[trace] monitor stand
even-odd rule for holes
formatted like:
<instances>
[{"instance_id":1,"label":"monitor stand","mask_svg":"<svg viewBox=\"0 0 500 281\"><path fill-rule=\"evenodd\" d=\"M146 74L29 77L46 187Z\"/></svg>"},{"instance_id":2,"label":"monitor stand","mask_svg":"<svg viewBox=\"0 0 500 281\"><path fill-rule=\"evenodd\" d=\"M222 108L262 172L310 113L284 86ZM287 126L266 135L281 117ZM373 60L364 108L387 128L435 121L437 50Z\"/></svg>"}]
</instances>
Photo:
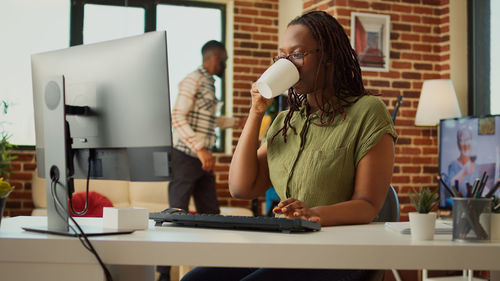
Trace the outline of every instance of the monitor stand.
<instances>
[{"instance_id":1,"label":"monitor stand","mask_svg":"<svg viewBox=\"0 0 500 281\"><path fill-rule=\"evenodd\" d=\"M80 226L87 237L98 236L115 235L126 234L130 234L134 232L134 230L124 231L108 230L100 228L87 225L80 225ZM76 233L71 230L67 231L68 232L50 230L46 227L22 227L22 229L26 231L40 233L57 235L75 237L81 236L81 233Z\"/></svg>"},{"instance_id":2,"label":"monitor stand","mask_svg":"<svg viewBox=\"0 0 500 281\"><path fill-rule=\"evenodd\" d=\"M47 226L23 227L24 230L36 232L62 235L67 236L79 236L81 233L75 233L69 226L68 197L72 196L73 190L71 174L68 176L68 172L72 173L71 167L72 163L71 150L69 131L66 124L65 81L64 76L61 75L48 80L45 87L43 97L45 104L43 111L44 124L45 168L47 211ZM125 234L131 233L134 231L122 231L108 230L91 226L83 226L82 229L87 236ZM77 232L76 225L71 227Z\"/></svg>"}]
</instances>

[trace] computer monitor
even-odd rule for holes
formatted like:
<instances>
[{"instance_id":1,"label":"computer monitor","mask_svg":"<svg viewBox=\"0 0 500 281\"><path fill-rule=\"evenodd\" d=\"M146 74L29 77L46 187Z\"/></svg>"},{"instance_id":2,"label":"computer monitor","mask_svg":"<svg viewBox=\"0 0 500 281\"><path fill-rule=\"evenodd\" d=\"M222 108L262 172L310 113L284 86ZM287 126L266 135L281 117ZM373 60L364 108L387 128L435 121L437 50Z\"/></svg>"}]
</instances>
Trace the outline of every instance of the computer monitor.
<instances>
[{"instance_id":1,"label":"computer monitor","mask_svg":"<svg viewBox=\"0 0 500 281\"><path fill-rule=\"evenodd\" d=\"M487 115L489 116L469 117L446 119L440 120L439 133L439 172L444 182L450 187L457 188L464 196L468 193L467 188L467 184L473 185L474 181L482 176L485 171L488 177L482 193L484 197L494 186L500 176L500 115ZM451 195L441 182L439 190L440 196L439 207L443 209L450 209L452 205ZM500 196L500 188L492 195Z\"/></svg>"},{"instance_id":2,"label":"computer monitor","mask_svg":"<svg viewBox=\"0 0 500 281\"><path fill-rule=\"evenodd\" d=\"M62 212L67 217L67 188L71 188L71 178L84 178L136 181L166 181L172 179L170 164L172 145L166 31L159 31L126 38L93 44L76 46L64 49L32 55L31 60L32 70L36 142L36 156L39 176L46 178L47 186L48 230L67 231L68 225L60 217ZM57 187L54 196L51 184L54 173L58 174L59 182L68 184L63 188ZM58 210L55 205L54 197L58 197L65 210Z\"/></svg>"}]
</instances>

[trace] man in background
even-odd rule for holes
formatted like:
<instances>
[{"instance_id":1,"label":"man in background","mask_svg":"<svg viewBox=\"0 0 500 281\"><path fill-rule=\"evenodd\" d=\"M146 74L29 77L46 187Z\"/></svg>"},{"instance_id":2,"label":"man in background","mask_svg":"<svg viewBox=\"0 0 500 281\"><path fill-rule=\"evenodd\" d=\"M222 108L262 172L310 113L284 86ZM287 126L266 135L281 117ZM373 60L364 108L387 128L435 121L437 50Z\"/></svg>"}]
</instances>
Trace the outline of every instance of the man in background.
<instances>
[{"instance_id":1,"label":"man in background","mask_svg":"<svg viewBox=\"0 0 500 281\"><path fill-rule=\"evenodd\" d=\"M215 178L212 171L215 164L215 158L211 152L216 140L215 127L226 128L239 126L235 119L222 117L217 118L218 105L220 101L216 100L213 74L222 77L226 68L227 53L223 43L212 40L204 44L201 51L203 60L202 65L185 77L179 84L179 92L172 112L173 138L173 163L172 168L174 177L169 186L169 201L170 207L180 208L187 211L191 195L193 196L197 213L220 214L216 191ZM159 281L169 281L170 266L158 266L157 270L160 274Z\"/></svg>"}]
</instances>

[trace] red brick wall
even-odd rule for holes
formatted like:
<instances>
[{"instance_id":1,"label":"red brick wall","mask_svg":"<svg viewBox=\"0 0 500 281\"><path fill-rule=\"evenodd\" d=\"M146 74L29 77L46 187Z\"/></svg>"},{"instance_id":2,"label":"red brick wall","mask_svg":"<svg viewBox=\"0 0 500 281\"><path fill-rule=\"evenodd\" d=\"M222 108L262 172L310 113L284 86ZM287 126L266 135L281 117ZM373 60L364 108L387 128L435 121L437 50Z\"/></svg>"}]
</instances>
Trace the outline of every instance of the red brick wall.
<instances>
[{"instance_id":1,"label":"red brick wall","mask_svg":"<svg viewBox=\"0 0 500 281\"><path fill-rule=\"evenodd\" d=\"M234 107L233 112L234 116L242 117L246 117L250 108L251 99L249 93L252 82L257 80L260 75L271 63L271 58L277 54L278 44L278 0L235 0L234 21L234 48L233 103ZM227 171L229 167L230 157L219 157L218 164L221 160L225 161L223 168L225 170L217 175L217 183L219 199L223 205L236 206L242 206L250 208L250 201L234 199L229 194L227 182ZM242 130L235 130L233 137L233 150L236 144ZM264 201L264 197L260 197L260 202Z\"/></svg>"},{"instance_id":2,"label":"red brick wall","mask_svg":"<svg viewBox=\"0 0 500 281\"><path fill-rule=\"evenodd\" d=\"M420 128L413 126L421 87L424 80L436 78L449 78L449 0L370 0L304 0L304 10L324 10L334 15L350 35L350 13L354 11L391 15L390 72L362 72L367 89L380 95L391 111L397 96L403 95L403 102L397 118L396 127L399 137L396 147L396 163L392 182L398 191L402 208L402 220L407 220L407 212L413 210L408 197L409 190L428 186L437 187L433 177L437 172L437 133L435 128ZM256 80L270 63L270 58L276 54L278 42L278 0L235 0L234 5L234 58L233 92L234 116L246 117L250 106L249 90L252 82ZM30 179L34 164L34 151L19 151L20 158L13 163L16 172L11 181L16 186L16 190L7 201L6 215L15 215L28 214L32 209ZM215 169L217 184L217 191L221 205L250 207L250 201L231 198L228 189L228 170L231 157L227 155L218 155ZM236 129L233 139L233 150L241 131Z\"/></svg>"},{"instance_id":3,"label":"red brick wall","mask_svg":"<svg viewBox=\"0 0 500 281\"><path fill-rule=\"evenodd\" d=\"M12 153L18 158L10 164L13 171L13 173L10 178L10 184L16 187L6 200L6 207L3 216L9 216L30 215L33 208L33 203L31 193L31 184L33 173L36 167L34 151L30 150L17 150Z\"/></svg>"}]
</instances>

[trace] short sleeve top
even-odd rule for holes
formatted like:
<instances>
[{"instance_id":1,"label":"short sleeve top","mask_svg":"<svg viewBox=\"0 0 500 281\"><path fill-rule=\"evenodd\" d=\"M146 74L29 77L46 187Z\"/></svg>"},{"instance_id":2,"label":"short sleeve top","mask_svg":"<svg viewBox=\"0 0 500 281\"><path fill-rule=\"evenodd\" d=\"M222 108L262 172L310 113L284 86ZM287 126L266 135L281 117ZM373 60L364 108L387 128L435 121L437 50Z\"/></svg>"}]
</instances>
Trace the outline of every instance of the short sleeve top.
<instances>
[{"instance_id":1,"label":"short sleeve top","mask_svg":"<svg viewBox=\"0 0 500 281\"><path fill-rule=\"evenodd\" d=\"M305 103L292 117L291 124L296 130L296 135L292 129L288 129L286 144L280 132L273 140L273 136L282 128L285 117L288 111L281 112L274 120L267 133L267 157L271 182L281 200L288 198L294 198L302 201L309 207L328 205L350 200L353 193L356 168L358 163L369 150L378 142L382 135L389 134L396 140L397 136L391 119L385 105L379 98L372 96L364 96L345 109L345 115L337 115L333 123L327 126L319 126L320 120L319 111L308 116Z\"/></svg>"}]
</instances>

